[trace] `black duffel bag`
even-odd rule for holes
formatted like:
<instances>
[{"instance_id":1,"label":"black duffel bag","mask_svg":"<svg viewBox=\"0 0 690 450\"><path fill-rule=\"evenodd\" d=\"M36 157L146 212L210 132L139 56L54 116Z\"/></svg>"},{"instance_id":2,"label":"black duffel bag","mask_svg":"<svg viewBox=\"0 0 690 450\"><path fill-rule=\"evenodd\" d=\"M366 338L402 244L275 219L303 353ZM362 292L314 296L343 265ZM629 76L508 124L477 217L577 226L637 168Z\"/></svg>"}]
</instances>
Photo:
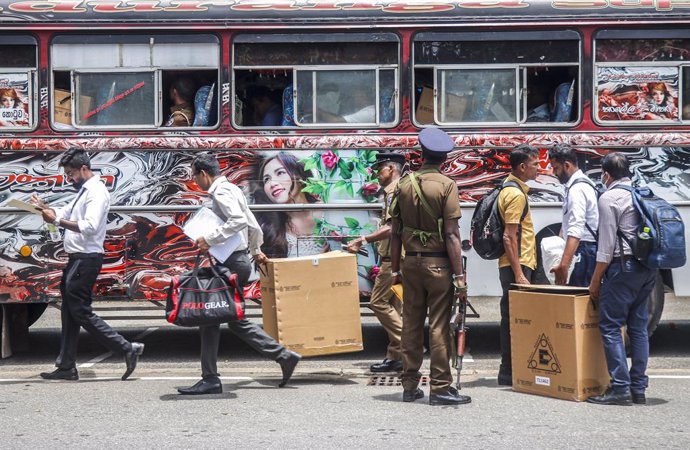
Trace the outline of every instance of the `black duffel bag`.
<instances>
[{"instance_id":1,"label":"black duffel bag","mask_svg":"<svg viewBox=\"0 0 690 450\"><path fill-rule=\"evenodd\" d=\"M198 255L192 271L173 277L168 292L166 307L166 317L167 321L176 325L190 327L219 324L244 319L244 303L243 294L237 283L237 275L233 273L226 267L212 264L208 267L200 267L202 256Z\"/></svg>"}]
</instances>

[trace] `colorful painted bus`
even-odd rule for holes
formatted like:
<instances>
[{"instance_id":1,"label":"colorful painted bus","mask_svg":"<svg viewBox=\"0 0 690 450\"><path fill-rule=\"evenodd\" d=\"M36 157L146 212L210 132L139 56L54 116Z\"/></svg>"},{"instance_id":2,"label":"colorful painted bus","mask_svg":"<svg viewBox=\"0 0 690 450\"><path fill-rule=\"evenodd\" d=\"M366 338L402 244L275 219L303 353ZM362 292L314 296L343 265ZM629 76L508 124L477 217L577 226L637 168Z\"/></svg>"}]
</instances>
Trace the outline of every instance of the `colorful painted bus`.
<instances>
[{"instance_id":1,"label":"colorful painted bus","mask_svg":"<svg viewBox=\"0 0 690 450\"><path fill-rule=\"evenodd\" d=\"M404 1L62 0L1 0L0 5L0 300L4 323L30 324L59 295L58 282L67 259L59 239L52 240L39 217L7 206L10 199L26 200L35 192L51 204L66 203L76 194L57 166L62 151L72 148L86 149L112 196L104 268L96 288L99 299L163 300L170 276L190 268L196 250L180 229L205 197L191 180L190 162L197 151L216 153L226 177L243 188L265 231L265 253L275 257L306 255L336 249L349 238L375 228L381 204L371 166L379 150L403 152L412 171L420 165L416 136L424 126L437 125L453 135L457 148L443 170L458 183L463 213L461 236L467 240L473 203L507 176L510 148L528 142L542 150L542 170L529 195L539 238L559 232L563 190L551 172L545 151L554 143L567 142L578 148L586 174L598 181L601 157L611 150L624 151L634 160L634 180L679 205L686 220L690 216L690 3L685 0L469 0L424 2ZM470 295L500 295L496 262L482 260L467 248ZM661 274L651 304L653 326L661 314L665 286L679 295L690 295L690 273L686 267ZM360 290L366 296L377 269L374 249L359 258ZM260 292L255 282L246 293L255 298Z\"/></svg>"}]
</instances>

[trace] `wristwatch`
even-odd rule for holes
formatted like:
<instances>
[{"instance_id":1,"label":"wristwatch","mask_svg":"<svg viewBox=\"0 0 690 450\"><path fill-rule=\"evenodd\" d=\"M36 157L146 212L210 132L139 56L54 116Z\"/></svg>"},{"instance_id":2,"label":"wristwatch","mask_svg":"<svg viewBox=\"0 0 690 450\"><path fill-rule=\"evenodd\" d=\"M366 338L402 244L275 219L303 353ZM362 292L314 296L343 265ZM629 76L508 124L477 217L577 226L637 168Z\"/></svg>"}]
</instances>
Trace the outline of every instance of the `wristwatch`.
<instances>
[{"instance_id":1,"label":"wristwatch","mask_svg":"<svg viewBox=\"0 0 690 450\"><path fill-rule=\"evenodd\" d=\"M397 272L392 272L391 274L393 277L398 276L402 276L402 272L400 271L395 271Z\"/></svg>"},{"instance_id":2,"label":"wristwatch","mask_svg":"<svg viewBox=\"0 0 690 450\"><path fill-rule=\"evenodd\" d=\"M367 245L368 243L365 237L366 236L360 236L360 238L362 245Z\"/></svg>"},{"instance_id":3,"label":"wristwatch","mask_svg":"<svg viewBox=\"0 0 690 450\"><path fill-rule=\"evenodd\" d=\"M57 227L61 226L60 225L61 220L59 217L57 218L53 221L53 225L55 225Z\"/></svg>"}]
</instances>

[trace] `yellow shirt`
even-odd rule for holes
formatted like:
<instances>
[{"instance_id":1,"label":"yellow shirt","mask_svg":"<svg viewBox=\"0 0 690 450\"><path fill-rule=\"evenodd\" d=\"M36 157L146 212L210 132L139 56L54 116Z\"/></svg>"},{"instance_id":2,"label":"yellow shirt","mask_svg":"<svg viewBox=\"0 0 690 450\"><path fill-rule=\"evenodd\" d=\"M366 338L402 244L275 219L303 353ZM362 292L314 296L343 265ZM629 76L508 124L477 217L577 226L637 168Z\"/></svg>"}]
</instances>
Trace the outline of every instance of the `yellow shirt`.
<instances>
[{"instance_id":1,"label":"yellow shirt","mask_svg":"<svg viewBox=\"0 0 690 450\"><path fill-rule=\"evenodd\" d=\"M509 187L505 188L500 192L498 200L498 206L499 212L505 224L519 224L526 204L526 195L529 190L529 186L511 174L507 177L505 181L515 181L522 189L522 191L514 187ZM527 214L522 222L522 232L520 240L521 250L519 259L521 264L534 270L537 265L536 245L534 228L531 216L531 211L528 204L528 209ZM511 266L507 254L505 253L499 258L499 268Z\"/></svg>"}]
</instances>

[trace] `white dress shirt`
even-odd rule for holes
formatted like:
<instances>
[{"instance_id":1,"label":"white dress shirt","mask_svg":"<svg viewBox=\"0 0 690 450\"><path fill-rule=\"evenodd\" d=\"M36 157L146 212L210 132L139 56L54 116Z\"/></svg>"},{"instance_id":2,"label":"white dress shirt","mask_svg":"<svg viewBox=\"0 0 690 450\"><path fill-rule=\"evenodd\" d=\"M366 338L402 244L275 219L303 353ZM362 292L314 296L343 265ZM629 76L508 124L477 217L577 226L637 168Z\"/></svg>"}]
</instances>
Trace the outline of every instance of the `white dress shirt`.
<instances>
[{"instance_id":1,"label":"white dress shirt","mask_svg":"<svg viewBox=\"0 0 690 450\"><path fill-rule=\"evenodd\" d=\"M75 232L65 228L64 243L65 250L68 254L77 253L104 253L103 243L105 239L108 213L110 205L110 196L105 185L101 181L99 176L94 175L84 183L74 200L64 207L56 210L57 218L77 222L80 232Z\"/></svg>"},{"instance_id":2,"label":"white dress shirt","mask_svg":"<svg viewBox=\"0 0 690 450\"><path fill-rule=\"evenodd\" d=\"M227 180L224 176L220 176L211 185L208 192L212 202L211 207L214 213L226 221L223 225L211 231L203 237L210 246L221 244L237 233L241 233L252 255L260 254L263 241L263 233L255 217L249 208L245 196L239 187ZM246 245L241 244L236 251L248 249Z\"/></svg>"},{"instance_id":3,"label":"white dress shirt","mask_svg":"<svg viewBox=\"0 0 690 450\"><path fill-rule=\"evenodd\" d=\"M589 179L581 170L579 170L574 173L566 184L565 188L566 192L563 204L563 219L562 223L563 237L566 241L569 235L585 242L596 242L595 238L585 225L588 224L596 233L599 223L599 214L597 193L593 187L584 182L574 183L579 178Z\"/></svg>"}]
</instances>

